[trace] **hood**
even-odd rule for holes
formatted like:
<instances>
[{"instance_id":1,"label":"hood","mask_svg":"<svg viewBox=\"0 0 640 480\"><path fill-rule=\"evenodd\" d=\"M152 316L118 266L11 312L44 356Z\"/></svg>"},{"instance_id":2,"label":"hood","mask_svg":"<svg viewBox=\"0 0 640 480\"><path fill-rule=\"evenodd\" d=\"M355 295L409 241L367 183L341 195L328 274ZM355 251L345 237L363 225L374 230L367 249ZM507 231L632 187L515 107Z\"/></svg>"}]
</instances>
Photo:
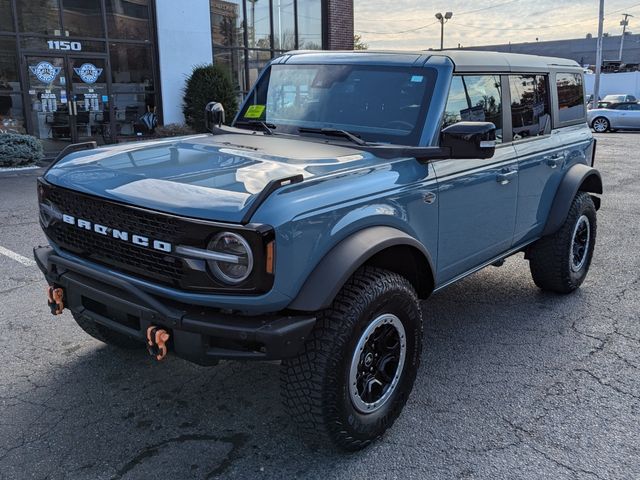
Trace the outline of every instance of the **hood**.
<instances>
[{"instance_id":1,"label":"hood","mask_svg":"<svg viewBox=\"0 0 640 480\"><path fill-rule=\"evenodd\" d=\"M380 162L374 155L354 149L310 140L258 134L231 133L219 135L202 135L116 145L69 154L46 173L45 179L52 184L120 202L183 216L235 223L239 222L269 181L299 174L306 180Z\"/></svg>"}]
</instances>

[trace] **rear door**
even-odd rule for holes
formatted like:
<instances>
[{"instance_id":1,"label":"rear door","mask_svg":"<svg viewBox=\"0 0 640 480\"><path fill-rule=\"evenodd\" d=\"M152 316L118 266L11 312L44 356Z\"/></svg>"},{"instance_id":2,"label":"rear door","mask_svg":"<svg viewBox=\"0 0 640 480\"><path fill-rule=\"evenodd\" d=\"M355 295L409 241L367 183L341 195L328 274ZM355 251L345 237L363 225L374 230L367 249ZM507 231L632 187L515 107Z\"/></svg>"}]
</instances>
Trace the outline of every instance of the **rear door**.
<instances>
[{"instance_id":1,"label":"rear door","mask_svg":"<svg viewBox=\"0 0 640 480\"><path fill-rule=\"evenodd\" d=\"M510 248L512 241L515 221L518 184L518 166L515 151L511 143L502 143L503 117L502 77L498 75L466 75L453 77L444 117L443 127L462 121L488 121L496 124L498 145L494 157L490 159L450 159L432 162L438 179L439 215L437 282L439 286L449 282L458 276L484 263Z\"/></svg>"}]
</instances>

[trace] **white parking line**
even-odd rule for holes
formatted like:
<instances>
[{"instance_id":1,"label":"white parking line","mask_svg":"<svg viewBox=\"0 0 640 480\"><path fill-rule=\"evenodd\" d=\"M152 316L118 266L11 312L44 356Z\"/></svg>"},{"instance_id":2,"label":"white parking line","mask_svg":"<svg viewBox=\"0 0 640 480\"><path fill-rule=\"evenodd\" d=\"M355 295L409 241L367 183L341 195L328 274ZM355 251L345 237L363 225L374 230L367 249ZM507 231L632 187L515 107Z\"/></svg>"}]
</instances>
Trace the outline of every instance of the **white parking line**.
<instances>
[{"instance_id":1,"label":"white parking line","mask_svg":"<svg viewBox=\"0 0 640 480\"><path fill-rule=\"evenodd\" d=\"M12 259L26 266L31 267L36 265L35 261L21 255L10 250L0 246L0 254Z\"/></svg>"}]
</instances>

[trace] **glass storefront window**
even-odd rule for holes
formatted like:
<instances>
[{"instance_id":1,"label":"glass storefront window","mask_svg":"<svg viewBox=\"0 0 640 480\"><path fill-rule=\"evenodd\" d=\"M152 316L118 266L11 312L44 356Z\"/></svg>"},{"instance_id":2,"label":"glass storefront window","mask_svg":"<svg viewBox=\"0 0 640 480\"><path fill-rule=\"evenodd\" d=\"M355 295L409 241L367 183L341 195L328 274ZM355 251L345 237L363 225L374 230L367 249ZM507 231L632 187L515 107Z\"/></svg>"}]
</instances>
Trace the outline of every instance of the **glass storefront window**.
<instances>
[{"instance_id":1,"label":"glass storefront window","mask_svg":"<svg viewBox=\"0 0 640 480\"><path fill-rule=\"evenodd\" d=\"M218 48L214 50L214 62L215 64L224 66L229 72L236 91L240 92L247 90L245 79L244 49L230 49Z\"/></svg>"},{"instance_id":2,"label":"glass storefront window","mask_svg":"<svg viewBox=\"0 0 640 480\"><path fill-rule=\"evenodd\" d=\"M138 44L111 43L110 48L112 80L114 92L123 91L133 91L138 92L154 89L153 77L153 68L152 51L151 47Z\"/></svg>"},{"instance_id":3,"label":"glass storefront window","mask_svg":"<svg viewBox=\"0 0 640 480\"><path fill-rule=\"evenodd\" d=\"M148 40L150 35L149 20L149 11L148 0L106 0L107 26L109 37L114 39L141 40Z\"/></svg>"},{"instance_id":4,"label":"glass storefront window","mask_svg":"<svg viewBox=\"0 0 640 480\"><path fill-rule=\"evenodd\" d=\"M21 32L25 32L54 35L61 35L62 31L60 21L59 0L16 0L16 13L18 20L18 27Z\"/></svg>"},{"instance_id":5,"label":"glass storefront window","mask_svg":"<svg viewBox=\"0 0 640 480\"><path fill-rule=\"evenodd\" d=\"M269 49L271 48L270 19L270 14L269 1L265 0L247 0L247 29L248 47Z\"/></svg>"},{"instance_id":6,"label":"glass storefront window","mask_svg":"<svg viewBox=\"0 0 640 480\"><path fill-rule=\"evenodd\" d=\"M4 83L10 85L13 91L20 91L20 81L17 67L18 63L16 56L16 42L14 38L10 37L0 37L0 83Z\"/></svg>"},{"instance_id":7,"label":"glass storefront window","mask_svg":"<svg viewBox=\"0 0 640 480\"><path fill-rule=\"evenodd\" d=\"M155 93L140 94L132 93L120 93L112 96L113 100L113 107L116 129L115 133L117 137L128 137L145 136L150 134L153 128L154 116L157 122L156 103Z\"/></svg>"},{"instance_id":8,"label":"glass storefront window","mask_svg":"<svg viewBox=\"0 0 640 480\"><path fill-rule=\"evenodd\" d=\"M296 48L295 27L295 21L294 0L273 0L274 43L274 49L281 50L292 50Z\"/></svg>"},{"instance_id":9,"label":"glass storefront window","mask_svg":"<svg viewBox=\"0 0 640 480\"><path fill-rule=\"evenodd\" d=\"M322 49L322 13L321 0L298 0L298 49Z\"/></svg>"},{"instance_id":10,"label":"glass storefront window","mask_svg":"<svg viewBox=\"0 0 640 480\"><path fill-rule=\"evenodd\" d=\"M0 0L0 31L14 31L13 19L11 11L11 4L10 0Z\"/></svg>"},{"instance_id":11,"label":"glass storefront window","mask_svg":"<svg viewBox=\"0 0 640 480\"><path fill-rule=\"evenodd\" d=\"M321 0L210 0L214 63L226 65L241 93L246 93L269 61L287 51L295 49L322 49L322 7Z\"/></svg>"},{"instance_id":12,"label":"glass storefront window","mask_svg":"<svg viewBox=\"0 0 640 480\"><path fill-rule=\"evenodd\" d=\"M104 32L102 20L101 0L64 0L63 5L63 25L66 36L100 37L104 37Z\"/></svg>"},{"instance_id":13,"label":"glass storefront window","mask_svg":"<svg viewBox=\"0 0 640 480\"><path fill-rule=\"evenodd\" d=\"M218 0L214 0L211 5L211 14L212 32L214 49L219 46L230 47L240 47L244 45L243 24L243 12L241 0L230 1Z\"/></svg>"},{"instance_id":14,"label":"glass storefront window","mask_svg":"<svg viewBox=\"0 0 640 480\"><path fill-rule=\"evenodd\" d=\"M5 90L6 85L0 81L0 134L5 133L26 133L23 114L23 103L21 94L13 94L11 90Z\"/></svg>"},{"instance_id":15,"label":"glass storefront window","mask_svg":"<svg viewBox=\"0 0 640 480\"><path fill-rule=\"evenodd\" d=\"M262 70L271 59L271 54L269 51L251 50L249 52L249 87L254 84Z\"/></svg>"}]
</instances>

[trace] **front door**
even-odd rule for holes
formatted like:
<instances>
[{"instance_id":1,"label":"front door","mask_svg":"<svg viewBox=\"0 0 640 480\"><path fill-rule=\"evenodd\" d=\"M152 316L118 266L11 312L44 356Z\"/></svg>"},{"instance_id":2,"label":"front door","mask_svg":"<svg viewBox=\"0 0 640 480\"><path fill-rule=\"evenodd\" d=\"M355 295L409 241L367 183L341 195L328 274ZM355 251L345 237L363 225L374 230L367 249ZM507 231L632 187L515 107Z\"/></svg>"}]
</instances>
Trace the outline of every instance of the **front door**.
<instances>
[{"instance_id":1,"label":"front door","mask_svg":"<svg viewBox=\"0 0 640 480\"><path fill-rule=\"evenodd\" d=\"M24 60L28 82L27 91L29 109L28 116L28 123L31 133L42 141L46 156L53 155L72 143L92 140L100 144L110 141L110 119L107 86L106 59L98 57L48 56L36 55L25 55Z\"/></svg>"}]
</instances>

